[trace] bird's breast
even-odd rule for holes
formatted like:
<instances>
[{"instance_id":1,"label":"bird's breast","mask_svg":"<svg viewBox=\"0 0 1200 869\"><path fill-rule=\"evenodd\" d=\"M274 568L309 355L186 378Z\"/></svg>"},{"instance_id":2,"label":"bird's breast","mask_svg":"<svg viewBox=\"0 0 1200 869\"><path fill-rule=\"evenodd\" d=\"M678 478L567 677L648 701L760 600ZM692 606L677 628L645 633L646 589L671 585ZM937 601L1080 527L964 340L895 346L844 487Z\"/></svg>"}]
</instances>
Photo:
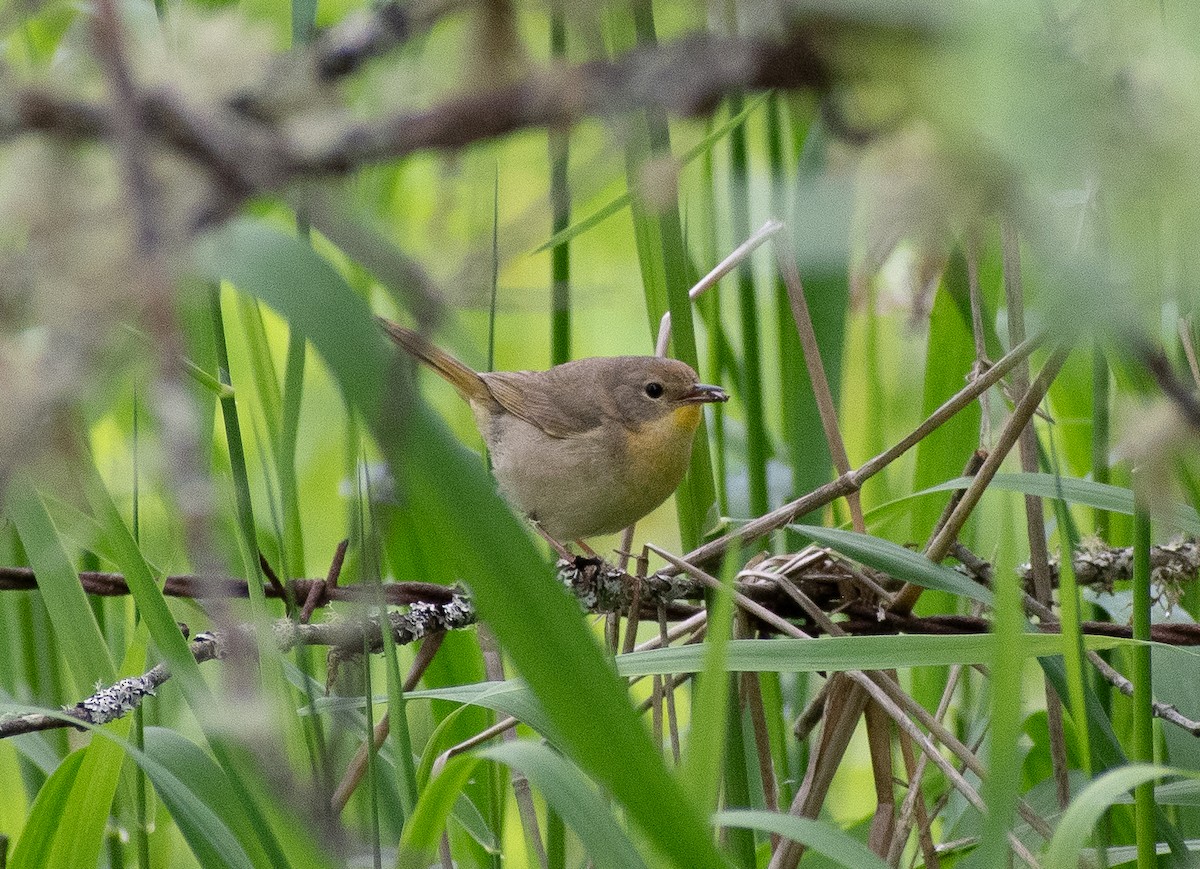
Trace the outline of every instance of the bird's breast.
<instances>
[{"instance_id":1,"label":"bird's breast","mask_svg":"<svg viewBox=\"0 0 1200 869\"><path fill-rule=\"evenodd\" d=\"M690 459L692 440L700 420L701 410L700 405L684 405L657 419L644 423L628 432L626 442L626 459L631 477L644 480L662 480L669 483L671 490L678 484Z\"/></svg>"}]
</instances>

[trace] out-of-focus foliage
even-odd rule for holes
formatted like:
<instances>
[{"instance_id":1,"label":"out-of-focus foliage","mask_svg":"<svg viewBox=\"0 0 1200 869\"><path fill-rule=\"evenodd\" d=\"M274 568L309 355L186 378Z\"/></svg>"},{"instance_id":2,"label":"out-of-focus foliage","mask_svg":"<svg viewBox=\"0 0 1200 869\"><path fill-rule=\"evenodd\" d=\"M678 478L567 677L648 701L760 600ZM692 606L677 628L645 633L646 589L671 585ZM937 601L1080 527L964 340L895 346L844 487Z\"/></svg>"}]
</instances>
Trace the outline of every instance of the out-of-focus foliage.
<instances>
[{"instance_id":1,"label":"out-of-focus foliage","mask_svg":"<svg viewBox=\"0 0 1200 869\"><path fill-rule=\"evenodd\" d=\"M878 784L900 804L922 746L894 726L871 725L879 765L860 738L832 760L816 823L779 817L803 786L821 739L792 729L832 673L903 662L900 688L974 750L982 763L1012 763L985 778L983 813L937 769L923 778L916 833L890 846L892 866L923 860L936 842L944 865L1004 865L1014 836L1047 868L1090 848L1175 851L1200 838L1200 817L1185 798L1146 815L1151 780L1173 773L1126 760L1197 774L1195 736L1168 723L1147 747L1148 709L1073 662L1086 646L1130 675L1135 645L1071 633L1071 575L1063 580L1065 636L1029 638L1016 567L1030 560L1030 533L1059 549L1132 545L1129 512L1153 516L1156 542L1196 529L1197 483L1196 232L1200 230L1200 20L1186 4L780 2L471 3L95 2L9 5L0 14L5 61L0 90L0 568L34 569L38 590L0 588L0 714L73 705L103 681L183 658L172 622L225 632L228 656L171 678L107 739L63 728L1 740L0 852L19 866L429 866L727 866L788 866L778 834L812 844L803 865L829 865L845 835L866 841ZM620 659L620 674L659 674L625 691L600 628L560 589L545 550L493 493L470 410L450 388L400 363L369 314L413 322L475 368L544 368L551 362L552 280L568 287L569 333L553 339L573 357L653 353L661 314L673 313L672 350L734 396L708 418L680 495L639 524L634 540L677 553L781 506L836 476L821 420L784 280L767 247L691 308L687 288L769 217L784 221L782 255L796 257L851 467L882 453L1012 348L1013 303L1021 299L1036 374L1055 346L1073 348L1033 423L1032 468L1010 459L957 536L993 573L964 576L919 554L945 516L946 487L978 450L996 450L1020 395L1011 376L863 485L866 528L851 532L844 500L792 517L705 569L749 584L814 538L853 562L831 630L908 631L800 655L753 619L713 626L716 654L669 650ZM418 582L469 586L483 626L451 632L429 663L412 644L365 656L358 647L277 649L271 620L297 616L304 602L267 599L267 574L323 576L341 539L350 541L337 583ZM1191 718L1191 652L1155 646L1154 687ZM1123 577L1111 591L1082 590L1083 618L1124 624L1146 590ZM1193 623L1200 597L1186 586L1156 587L1155 624ZM317 607L314 622L350 626L381 606L363 598ZM126 574L132 596L81 595L79 571ZM900 581L924 588L913 623L883 618ZM478 751L472 739L511 713L520 742ZM968 631L997 606L995 638L925 637L920 630ZM194 594L165 598L146 579L196 574ZM204 583L227 575L248 583L249 600L223 598ZM799 603L789 611L793 632L830 632ZM666 703L660 677L700 671L699 687L681 682ZM403 674L426 665L418 696L404 698ZM657 637L656 612L644 611L635 641ZM1042 501L1045 519L1029 530L1025 494ZM565 228L552 224L554 198L570 204ZM570 252L551 273L551 237ZM889 841L877 830L868 842L886 860ZM1140 815L1117 802L1136 785ZM613 559L617 537L590 542Z\"/></svg>"}]
</instances>

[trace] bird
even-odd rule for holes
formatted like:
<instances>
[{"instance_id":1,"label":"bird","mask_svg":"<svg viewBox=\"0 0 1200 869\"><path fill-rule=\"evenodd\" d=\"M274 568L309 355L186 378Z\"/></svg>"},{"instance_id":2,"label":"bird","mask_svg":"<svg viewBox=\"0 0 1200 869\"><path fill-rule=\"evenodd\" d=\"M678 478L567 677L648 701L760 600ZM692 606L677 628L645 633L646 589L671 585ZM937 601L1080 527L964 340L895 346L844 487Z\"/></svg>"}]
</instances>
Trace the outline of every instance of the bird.
<instances>
[{"instance_id":1,"label":"bird","mask_svg":"<svg viewBox=\"0 0 1200 869\"><path fill-rule=\"evenodd\" d=\"M450 383L468 403L491 457L493 473L505 498L554 541L575 541L619 531L650 513L674 492L686 472L704 404L728 401L729 395L721 387L702 384L695 370L685 362L656 356L591 357L567 362L546 369L479 373L433 344L418 332L380 317L380 324L391 340Z\"/></svg>"}]
</instances>

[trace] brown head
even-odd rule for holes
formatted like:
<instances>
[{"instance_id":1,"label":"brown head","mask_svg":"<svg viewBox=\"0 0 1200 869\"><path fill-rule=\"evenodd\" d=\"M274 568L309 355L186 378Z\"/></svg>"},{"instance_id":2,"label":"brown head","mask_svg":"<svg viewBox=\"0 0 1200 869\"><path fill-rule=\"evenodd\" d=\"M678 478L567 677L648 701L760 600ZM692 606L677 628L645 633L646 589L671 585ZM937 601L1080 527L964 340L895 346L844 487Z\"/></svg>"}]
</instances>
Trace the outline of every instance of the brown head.
<instances>
[{"instance_id":1,"label":"brown head","mask_svg":"<svg viewBox=\"0 0 1200 869\"><path fill-rule=\"evenodd\" d=\"M680 423L694 428L699 419L700 405L707 403L727 401L729 395L718 387L701 384L697 373L686 363L668 358L631 356L604 359L597 371L597 379L610 410L631 430L673 414Z\"/></svg>"}]
</instances>

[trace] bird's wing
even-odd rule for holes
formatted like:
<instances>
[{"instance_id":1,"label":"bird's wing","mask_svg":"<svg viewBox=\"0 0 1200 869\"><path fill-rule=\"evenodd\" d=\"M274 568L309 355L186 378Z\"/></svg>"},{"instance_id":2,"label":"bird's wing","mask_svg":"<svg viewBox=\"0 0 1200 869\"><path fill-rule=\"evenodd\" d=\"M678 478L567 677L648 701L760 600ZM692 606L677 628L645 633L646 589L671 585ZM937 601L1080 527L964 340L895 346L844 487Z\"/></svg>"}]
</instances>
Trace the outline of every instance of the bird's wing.
<instances>
[{"instance_id":1,"label":"bird's wing","mask_svg":"<svg viewBox=\"0 0 1200 869\"><path fill-rule=\"evenodd\" d=\"M556 398L551 401L549 388L555 380L551 371L519 371L481 374L493 397L505 410L528 423L537 427L552 437L563 438L578 436L594 429L604 423L604 417L595 402L585 397L589 389L555 390Z\"/></svg>"}]
</instances>

